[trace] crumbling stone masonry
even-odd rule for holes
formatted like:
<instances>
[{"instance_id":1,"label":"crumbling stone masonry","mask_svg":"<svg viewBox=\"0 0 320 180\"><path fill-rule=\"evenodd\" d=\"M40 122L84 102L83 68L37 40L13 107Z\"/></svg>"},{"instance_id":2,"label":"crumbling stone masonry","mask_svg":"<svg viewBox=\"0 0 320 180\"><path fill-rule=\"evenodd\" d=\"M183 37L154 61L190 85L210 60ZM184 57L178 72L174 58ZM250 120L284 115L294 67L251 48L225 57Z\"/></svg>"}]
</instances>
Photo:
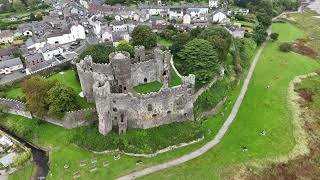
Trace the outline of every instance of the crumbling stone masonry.
<instances>
[{"instance_id":1,"label":"crumbling stone masonry","mask_svg":"<svg viewBox=\"0 0 320 180\"><path fill-rule=\"evenodd\" d=\"M118 128L120 134L125 134L128 128L149 128L158 126L164 124L194 119L193 110L193 103L195 76L191 75L182 78L182 85L170 88L167 86L170 79L170 64L171 54L167 51L163 51L159 49L155 49L151 55L146 55L144 47L135 47L135 57L131 60L128 52L115 52L110 54L109 59L110 63L102 64L93 63L91 56L86 57L76 65L83 93L86 98L89 102L95 102L99 121L99 132L105 135L109 133L114 127ZM160 91L147 94L140 94L133 91L133 87L147 83L157 81L164 83Z\"/></svg>"}]
</instances>

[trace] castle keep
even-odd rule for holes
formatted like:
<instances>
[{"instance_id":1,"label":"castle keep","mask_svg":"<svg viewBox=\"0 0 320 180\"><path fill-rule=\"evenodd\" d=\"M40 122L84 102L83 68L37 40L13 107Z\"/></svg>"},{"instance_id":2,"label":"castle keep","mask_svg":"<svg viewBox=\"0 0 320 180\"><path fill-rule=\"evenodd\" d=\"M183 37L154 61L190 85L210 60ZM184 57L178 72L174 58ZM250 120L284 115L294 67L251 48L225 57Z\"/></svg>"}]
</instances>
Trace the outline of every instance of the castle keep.
<instances>
[{"instance_id":1,"label":"castle keep","mask_svg":"<svg viewBox=\"0 0 320 180\"><path fill-rule=\"evenodd\" d=\"M186 77L182 77L182 85L174 87L169 87L168 84L171 78L170 69L170 62L171 56L170 52L158 49L154 49L151 54L146 54L144 47L135 47L135 57L131 59L128 52L114 52L109 55L109 63L103 64L98 64L93 62L91 56L87 56L77 64L77 69L83 93L86 99L90 102L95 102L99 120L99 132L105 135L111 131L114 127L118 128L120 134L125 134L128 128L149 128L174 122L190 120L194 120L193 109L193 99L195 78L193 74ZM159 92L154 92L147 94L141 94L134 92L133 87L155 81L160 81L163 85Z\"/></svg>"}]
</instances>

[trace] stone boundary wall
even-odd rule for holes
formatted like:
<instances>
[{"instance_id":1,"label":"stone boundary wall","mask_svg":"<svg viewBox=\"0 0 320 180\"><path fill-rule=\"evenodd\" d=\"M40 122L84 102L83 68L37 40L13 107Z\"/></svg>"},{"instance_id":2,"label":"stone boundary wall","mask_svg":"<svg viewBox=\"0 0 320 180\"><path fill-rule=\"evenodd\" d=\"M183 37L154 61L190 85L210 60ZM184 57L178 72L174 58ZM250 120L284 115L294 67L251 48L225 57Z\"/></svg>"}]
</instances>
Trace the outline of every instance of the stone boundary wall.
<instances>
[{"instance_id":1,"label":"stone boundary wall","mask_svg":"<svg viewBox=\"0 0 320 180\"><path fill-rule=\"evenodd\" d=\"M12 114L14 114L22 116L29 118L33 118L32 117L31 113L27 110L26 105L25 103L15 100L12 99L0 98L0 105L3 105L8 108L8 112Z\"/></svg>"},{"instance_id":2,"label":"stone boundary wall","mask_svg":"<svg viewBox=\"0 0 320 180\"><path fill-rule=\"evenodd\" d=\"M65 115L61 120L50 117L44 117L43 120L52 124L53 124L66 128L74 128L83 126L88 125L98 119L97 115L96 110L95 108L87 108L89 109L85 109L74 111L70 111L65 113ZM16 100L3 98L0 98L0 105L3 105L8 108L8 112L11 114L19 115L28 118L32 119L33 117L30 111L27 110L26 105L25 103ZM88 113L91 113L91 120L87 120Z\"/></svg>"}]
</instances>

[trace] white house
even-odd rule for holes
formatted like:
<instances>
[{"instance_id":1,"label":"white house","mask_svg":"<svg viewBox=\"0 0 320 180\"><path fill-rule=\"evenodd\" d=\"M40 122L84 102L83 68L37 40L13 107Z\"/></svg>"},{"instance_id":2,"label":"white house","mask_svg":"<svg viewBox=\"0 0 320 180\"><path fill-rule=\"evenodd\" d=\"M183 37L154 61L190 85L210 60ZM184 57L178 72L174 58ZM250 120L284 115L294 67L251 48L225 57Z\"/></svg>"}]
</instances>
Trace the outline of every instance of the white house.
<instances>
[{"instance_id":1,"label":"white house","mask_svg":"<svg viewBox=\"0 0 320 180\"><path fill-rule=\"evenodd\" d=\"M224 11L219 10L217 11L215 11L212 16L212 21L216 23L225 23L229 21L228 17L227 17L226 13L222 12Z\"/></svg>"},{"instance_id":2,"label":"white house","mask_svg":"<svg viewBox=\"0 0 320 180\"><path fill-rule=\"evenodd\" d=\"M191 16L189 14L185 14L183 17L183 24L190 24L191 22Z\"/></svg>"},{"instance_id":3,"label":"white house","mask_svg":"<svg viewBox=\"0 0 320 180\"><path fill-rule=\"evenodd\" d=\"M52 44L64 44L68 43L73 42L79 39L85 39L86 35L85 34L85 30L83 26L79 24L77 25L73 25L70 30L70 32L66 33L60 31L60 33L56 34L52 34L47 37L47 43Z\"/></svg>"},{"instance_id":4,"label":"white house","mask_svg":"<svg viewBox=\"0 0 320 180\"><path fill-rule=\"evenodd\" d=\"M23 69L23 65L21 60L18 56L18 58L8 59L9 60L0 61L0 74L9 74L13 72L13 71L17 71L18 70Z\"/></svg>"},{"instance_id":5,"label":"white house","mask_svg":"<svg viewBox=\"0 0 320 180\"><path fill-rule=\"evenodd\" d=\"M219 0L209 0L209 8L218 8L219 4Z\"/></svg>"},{"instance_id":6,"label":"white house","mask_svg":"<svg viewBox=\"0 0 320 180\"><path fill-rule=\"evenodd\" d=\"M182 19L183 15L183 9L181 8L170 8L169 14L169 18L170 20L175 19Z\"/></svg>"},{"instance_id":7,"label":"white house","mask_svg":"<svg viewBox=\"0 0 320 180\"><path fill-rule=\"evenodd\" d=\"M52 46L46 46L42 48L38 51L43 55L45 61L51 60L55 55L62 54L64 50L62 47Z\"/></svg>"},{"instance_id":8,"label":"white house","mask_svg":"<svg viewBox=\"0 0 320 180\"><path fill-rule=\"evenodd\" d=\"M191 8L187 8L187 12L190 13L191 18L192 17L198 17L202 15L208 14L209 9L206 7L197 7L193 8L193 7Z\"/></svg>"}]
</instances>

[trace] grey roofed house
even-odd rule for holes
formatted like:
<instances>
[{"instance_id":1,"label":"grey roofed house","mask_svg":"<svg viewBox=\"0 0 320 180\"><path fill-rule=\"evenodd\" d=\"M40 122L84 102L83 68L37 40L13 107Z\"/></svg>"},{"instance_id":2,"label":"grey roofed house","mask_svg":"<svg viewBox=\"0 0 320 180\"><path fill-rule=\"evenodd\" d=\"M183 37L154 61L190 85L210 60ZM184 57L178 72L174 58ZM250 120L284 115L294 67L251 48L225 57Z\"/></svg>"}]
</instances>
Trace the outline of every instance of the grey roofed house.
<instances>
[{"instance_id":1,"label":"grey roofed house","mask_svg":"<svg viewBox=\"0 0 320 180\"><path fill-rule=\"evenodd\" d=\"M15 58L2 61L0 61L0 69L2 69L14 66L21 65L22 65L22 61L21 61L20 57Z\"/></svg>"},{"instance_id":2,"label":"grey roofed house","mask_svg":"<svg viewBox=\"0 0 320 180\"><path fill-rule=\"evenodd\" d=\"M234 37L241 38L243 38L245 33L245 29L244 29L239 26L230 24L226 24L225 26L224 24L225 29Z\"/></svg>"},{"instance_id":3,"label":"grey roofed house","mask_svg":"<svg viewBox=\"0 0 320 180\"><path fill-rule=\"evenodd\" d=\"M15 48L0 48L0 61L3 60L5 60L13 57L13 54L18 50Z\"/></svg>"},{"instance_id":4,"label":"grey roofed house","mask_svg":"<svg viewBox=\"0 0 320 180\"><path fill-rule=\"evenodd\" d=\"M9 30L3 30L1 31L0 29L0 38L11 37L13 37L13 31Z\"/></svg>"},{"instance_id":5,"label":"grey roofed house","mask_svg":"<svg viewBox=\"0 0 320 180\"><path fill-rule=\"evenodd\" d=\"M42 54L40 53L36 53L34 54L30 54L25 57L25 62L27 65L27 66L37 63L39 63L44 60L44 58Z\"/></svg>"}]
</instances>

